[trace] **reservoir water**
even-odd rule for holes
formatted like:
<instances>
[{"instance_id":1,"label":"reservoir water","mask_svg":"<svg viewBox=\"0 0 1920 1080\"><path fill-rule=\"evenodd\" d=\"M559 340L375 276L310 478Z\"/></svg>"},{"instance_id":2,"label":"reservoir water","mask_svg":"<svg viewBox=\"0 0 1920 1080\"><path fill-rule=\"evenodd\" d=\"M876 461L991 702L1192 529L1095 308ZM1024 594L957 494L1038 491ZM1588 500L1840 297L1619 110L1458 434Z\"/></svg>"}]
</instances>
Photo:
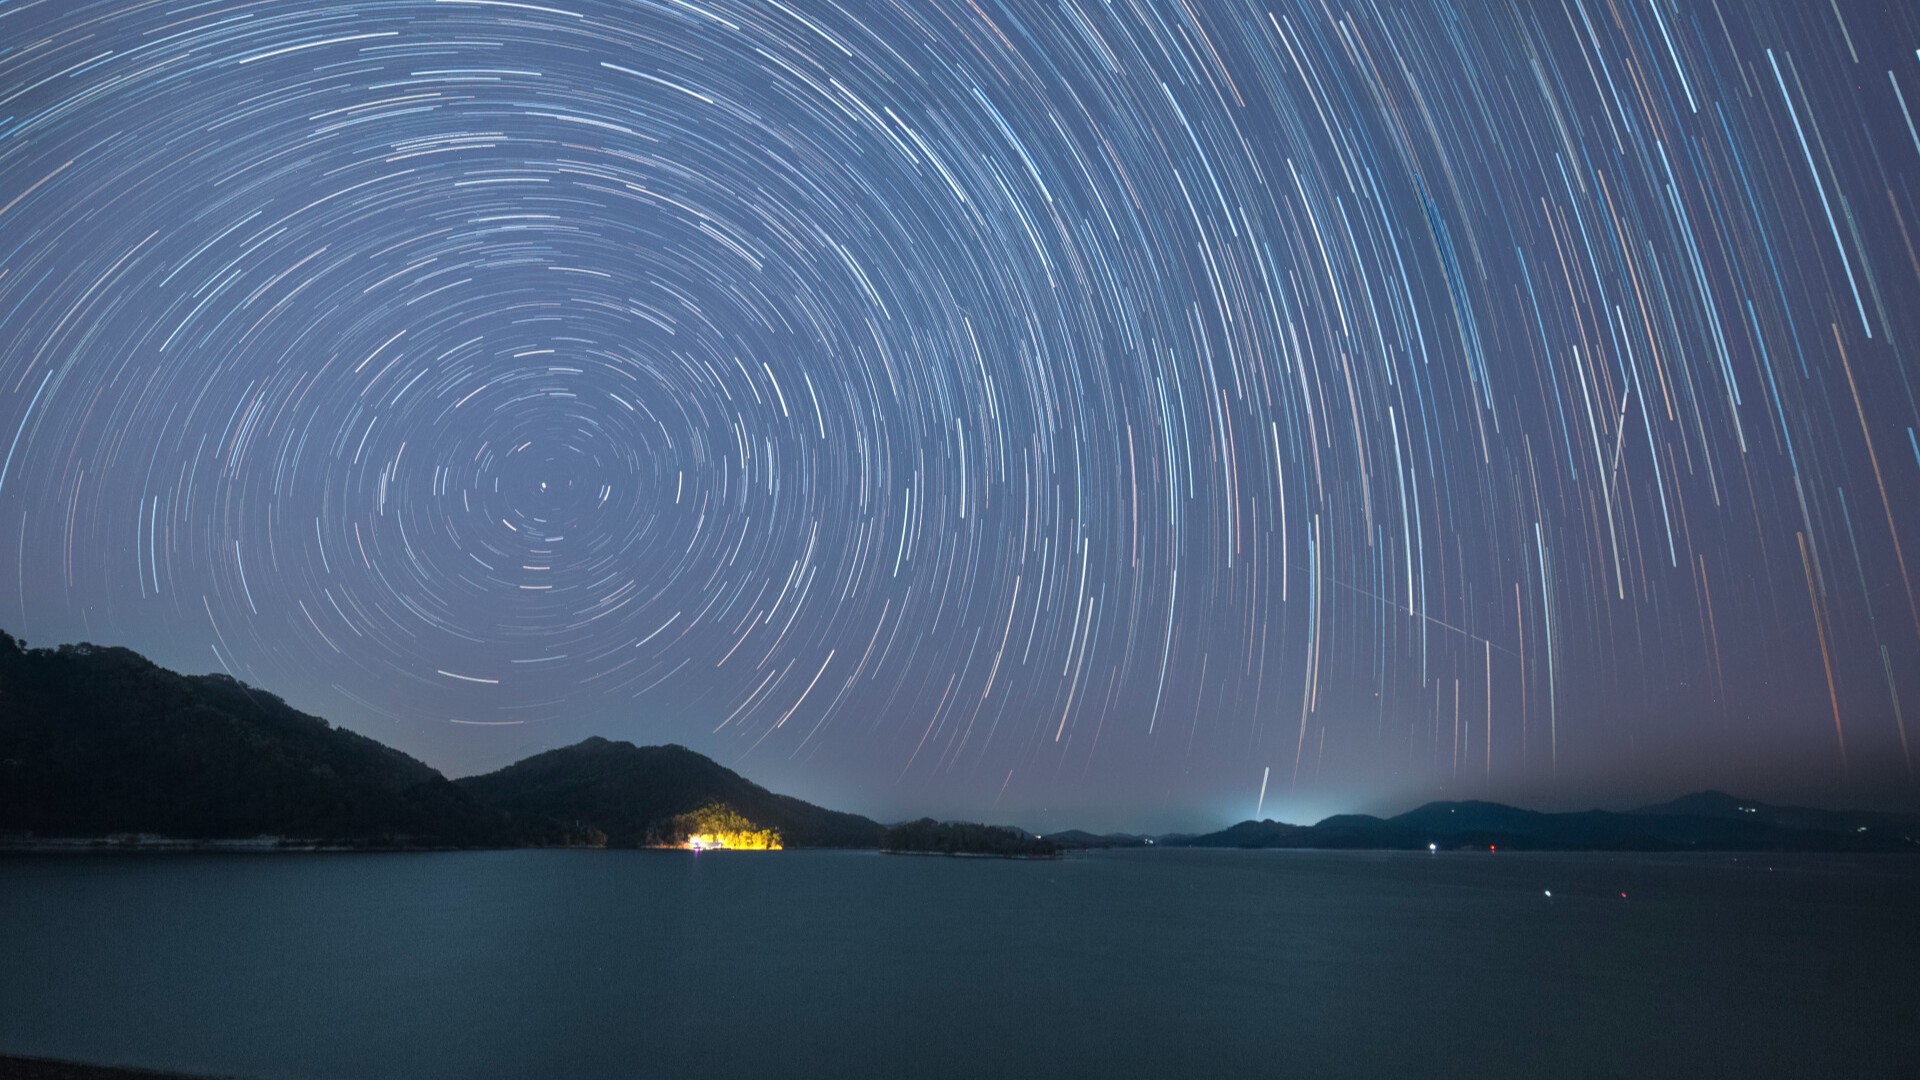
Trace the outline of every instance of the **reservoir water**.
<instances>
[{"instance_id":1,"label":"reservoir water","mask_svg":"<svg viewBox=\"0 0 1920 1080\"><path fill-rule=\"evenodd\" d=\"M376 1078L1064 1077L1299 1076L1907 1076L1920 1058L1920 860L1890 857L1407 854L1139 850L1024 862L801 851L763 854L561 851L398 854L20 856L0 858L0 1052L268 1080Z\"/></svg>"}]
</instances>

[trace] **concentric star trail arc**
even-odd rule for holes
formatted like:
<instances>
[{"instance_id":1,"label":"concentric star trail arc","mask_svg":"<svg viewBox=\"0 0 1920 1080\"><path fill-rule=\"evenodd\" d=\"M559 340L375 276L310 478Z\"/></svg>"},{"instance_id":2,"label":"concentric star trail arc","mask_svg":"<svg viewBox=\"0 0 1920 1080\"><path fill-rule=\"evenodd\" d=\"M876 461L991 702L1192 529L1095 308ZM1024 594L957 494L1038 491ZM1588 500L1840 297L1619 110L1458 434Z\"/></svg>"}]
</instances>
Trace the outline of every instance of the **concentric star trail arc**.
<instances>
[{"instance_id":1,"label":"concentric star trail arc","mask_svg":"<svg viewBox=\"0 0 1920 1080\"><path fill-rule=\"evenodd\" d=\"M590 734L691 744L796 790L881 813L939 807L1102 814L1125 803L1330 807L1443 793L1662 791L1686 782L1912 787L1903 700L1919 700L1920 423L1909 354L1919 335L1920 15L1906 5L1688 0L1322 4L1312 0L312 1L18 0L0 7L0 442L0 617L34 639L126 644L187 668L218 667L461 774Z\"/></svg>"}]
</instances>

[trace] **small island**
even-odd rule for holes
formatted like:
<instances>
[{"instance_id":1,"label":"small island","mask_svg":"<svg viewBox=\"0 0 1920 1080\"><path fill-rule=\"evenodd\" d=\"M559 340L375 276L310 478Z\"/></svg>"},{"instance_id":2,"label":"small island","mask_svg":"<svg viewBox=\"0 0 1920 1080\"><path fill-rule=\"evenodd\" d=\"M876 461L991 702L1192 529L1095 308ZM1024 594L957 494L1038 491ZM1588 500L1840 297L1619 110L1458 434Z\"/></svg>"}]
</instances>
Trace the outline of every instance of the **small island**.
<instances>
[{"instance_id":1,"label":"small island","mask_svg":"<svg viewBox=\"0 0 1920 1080\"><path fill-rule=\"evenodd\" d=\"M689 850L697 852L720 850L751 851L782 850L782 834L778 829L760 827L726 804L716 802L672 818L667 828L654 838L657 842L649 846Z\"/></svg>"},{"instance_id":2,"label":"small island","mask_svg":"<svg viewBox=\"0 0 1920 1080\"><path fill-rule=\"evenodd\" d=\"M1061 856L1061 846L1042 837L1027 835L1014 828L955 822L937 822L929 817L888 828L882 836L880 848L883 853L1031 859L1055 859Z\"/></svg>"}]
</instances>

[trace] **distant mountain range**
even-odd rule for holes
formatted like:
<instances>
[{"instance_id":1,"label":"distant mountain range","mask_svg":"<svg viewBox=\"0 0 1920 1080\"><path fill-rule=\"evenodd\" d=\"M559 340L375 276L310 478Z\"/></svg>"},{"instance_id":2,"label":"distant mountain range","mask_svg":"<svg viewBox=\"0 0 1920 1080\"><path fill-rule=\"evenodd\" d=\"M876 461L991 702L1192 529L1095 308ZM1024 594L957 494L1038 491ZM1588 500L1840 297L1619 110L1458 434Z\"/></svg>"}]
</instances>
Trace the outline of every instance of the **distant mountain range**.
<instances>
[{"instance_id":1,"label":"distant mountain range","mask_svg":"<svg viewBox=\"0 0 1920 1080\"><path fill-rule=\"evenodd\" d=\"M1166 841L1170 846L1325 849L1483 849L1495 847L1513 850L1920 852L1920 815L1833 811L1771 805L1717 792L1705 792L1624 813L1601 811L1542 813L1489 802L1433 802L1392 818L1340 814L1310 826L1248 820L1216 833Z\"/></svg>"},{"instance_id":2,"label":"distant mountain range","mask_svg":"<svg viewBox=\"0 0 1920 1080\"><path fill-rule=\"evenodd\" d=\"M874 821L773 793L680 745L642 747L598 737L534 756L492 773L453 781L404 753L296 710L276 696L223 675L184 676L159 667L131 650L80 644L30 650L0 631L0 845L142 833L194 841L244 840L264 835L348 847L640 846L666 839L678 817L718 804L781 836L788 847L878 848L890 834L899 850L1027 850L1034 835L922 820L889 830ZM1630 812L1541 813L1488 802L1435 802L1392 818L1342 814L1309 826L1254 820L1201 836L1097 835L1077 830L1047 834L1041 847L1071 849L1159 846L1267 848L1594 850L1920 852L1920 816L1774 806L1708 791Z\"/></svg>"}]
</instances>

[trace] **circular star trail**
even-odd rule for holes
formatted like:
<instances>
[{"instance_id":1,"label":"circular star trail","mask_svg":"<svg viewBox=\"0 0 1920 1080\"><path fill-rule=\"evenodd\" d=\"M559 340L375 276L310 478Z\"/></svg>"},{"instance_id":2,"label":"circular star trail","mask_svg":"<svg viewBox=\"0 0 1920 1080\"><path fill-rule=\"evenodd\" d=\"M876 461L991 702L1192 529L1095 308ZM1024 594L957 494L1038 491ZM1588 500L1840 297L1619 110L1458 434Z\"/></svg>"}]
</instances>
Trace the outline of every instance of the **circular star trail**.
<instances>
[{"instance_id":1,"label":"circular star trail","mask_svg":"<svg viewBox=\"0 0 1920 1080\"><path fill-rule=\"evenodd\" d=\"M1901 4L1706 3L920 2L370 0L306 3L13 0L0 19L0 617L33 639L129 644L177 667L221 669L462 773L589 734L685 743L856 808L1251 807L1264 774L1281 809L1450 792L1593 791L1702 782L1910 786L1920 674L1920 461L1911 340L1920 335L1920 19Z\"/></svg>"}]
</instances>

